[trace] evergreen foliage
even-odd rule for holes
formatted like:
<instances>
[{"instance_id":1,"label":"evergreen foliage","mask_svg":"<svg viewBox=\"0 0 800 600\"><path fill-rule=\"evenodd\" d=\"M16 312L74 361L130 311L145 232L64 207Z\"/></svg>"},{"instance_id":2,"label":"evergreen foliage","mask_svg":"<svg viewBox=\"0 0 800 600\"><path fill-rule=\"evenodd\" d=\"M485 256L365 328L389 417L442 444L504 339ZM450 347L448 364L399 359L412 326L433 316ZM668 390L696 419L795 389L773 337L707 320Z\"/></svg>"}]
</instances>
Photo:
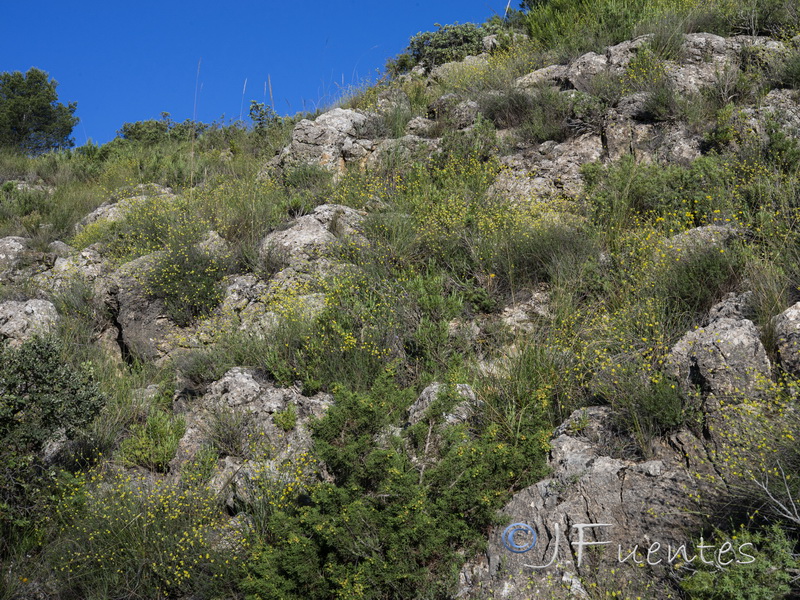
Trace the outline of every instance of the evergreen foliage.
<instances>
[{"instance_id":1,"label":"evergreen foliage","mask_svg":"<svg viewBox=\"0 0 800 600\"><path fill-rule=\"evenodd\" d=\"M78 104L72 101L66 105L58 101L56 92L57 82L48 78L48 74L36 68L31 68L24 74L18 71L10 73L0 73L0 148L14 149L29 155L37 155L49 150L69 148L75 144L70 135L79 118L73 116Z\"/></svg>"}]
</instances>

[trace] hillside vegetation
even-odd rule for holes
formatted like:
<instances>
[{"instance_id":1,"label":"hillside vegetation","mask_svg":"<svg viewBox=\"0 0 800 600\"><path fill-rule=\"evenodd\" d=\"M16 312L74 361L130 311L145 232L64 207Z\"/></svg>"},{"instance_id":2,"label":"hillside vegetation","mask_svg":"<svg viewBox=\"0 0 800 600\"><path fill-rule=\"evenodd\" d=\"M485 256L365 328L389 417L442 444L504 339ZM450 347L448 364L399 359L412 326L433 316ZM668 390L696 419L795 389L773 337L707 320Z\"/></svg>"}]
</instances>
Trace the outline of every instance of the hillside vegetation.
<instances>
[{"instance_id":1,"label":"hillside vegetation","mask_svg":"<svg viewBox=\"0 0 800 600\"><path fill-rule=\"evenodd\" d=\"M124 124L114 141L30 157L7 149L0 158L0 599L295 599L596 598L779 599L798 595L798 378L800 374L800 32L800 7L792 0L538 0L485 23L447 26L413 37L406 52L388 62L386 79L352 93L329 111L283 119L254 102L251 125L158 120ZM619 566L592 553L583 567L559 564L546 573L522 568L545 555L510 555L498 540L508 523L535 519L541 542L554 536L542 523L618 520L625 544L650 540L751 548L756 558L726 567L724 550L712 561Z\"/></svg>"}]
</instances>

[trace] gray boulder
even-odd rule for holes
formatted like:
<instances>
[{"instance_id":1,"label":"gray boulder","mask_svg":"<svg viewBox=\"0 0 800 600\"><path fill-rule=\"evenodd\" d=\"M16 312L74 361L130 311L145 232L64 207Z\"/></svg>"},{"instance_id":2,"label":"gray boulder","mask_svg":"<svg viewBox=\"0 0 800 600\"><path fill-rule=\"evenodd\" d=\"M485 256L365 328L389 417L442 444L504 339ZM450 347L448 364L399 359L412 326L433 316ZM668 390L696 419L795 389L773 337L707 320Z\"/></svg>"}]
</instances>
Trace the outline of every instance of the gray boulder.
<instances>
[{"instance_id":1,"label":"gray boulder","mask_svg":"<svg viewBox=\"0 0 800 600\"><path fill-rule=\"evenodd\" d=\"M325 204L317 207L311 214L300 217L292 222L284 229L274 231L267 235L260 244L259 255L262 262L268 269L273 270L308 262L323 254L339 241L348 238L358 243L365 244L366 240L359 234L363 217L359 212L346 206Z\"/></svg>"},{"instance_id":2,"label":"gray boulder","mask_svg":"<svg viewBox=\"0 0 800 600\"><path fill-rule=\"evenodd\" d=\"M0 238L0 274L13 269L17 265L27 249L27 239L15 236L8 237Z\"/></svg>"},{"instance_id":3,"label":"gray boulder","mask_svg":"<svg viewBox=\"0 0 800 600\"><path fill-rule=\"evenodd\" d=\"M405 131L408 135L423 137L430 137L436 126L435 121L419 116L418 116L411 119L406 125Z\"/></svg>"},{"instance_id":4,"label":"gray boulder","mask_svg":"<svg viewBox=\"0 0 800 600\"><path fill-rule=\"evenodd\" d=\"M310 397L303 396L298 389L276 387L253 369L233 368L219 380L211 384L202 397L189 399L179 395L175 400L173 409L184 417L186 428L170 467L171 472L179 472L182 465L192 460L205 444L214 444L223 455L210 482L211 487L217 491L228 506L233 507L237 501L252 501L259 487L273 482L277 484L294 479L299 470L315 471L315 467L306 460L313 441L306 423L312 418L322 418L334 399L323 392ZM288 410L295 414L295 422L291 428L281 427L276 421L276 416Z\"/></svg>"},{"instance_id":5,"label":"gray boulder","mask_svg":"<svg viewBox=\"0 0 800 600\"><path fill-rule=\"evenodd\" d=\"M591 92L591 81L597 76L608 72L609 68L609 62L607 57L593 52L590 52L579 57L569 64L563 75L564 80L572 87L583 92Z\"/></svg>"},{"instance_id":6,"label":"gray boulder","mask_svg":"<svg viewBox=\"0 0 800 600\"><path fill-rule=\"evenodd\" d=\"M577 197L583 189L583 181L580 171L582 165L600 159L603 153L603 142L600 135L587 133L560 143L552 141L533 147L524 148L514 154L502 157L499 162L509 169L502 171L490 189L489 194L498 194L502 198L509 198L515 201L524 202L557 195Z\"/></svg>"},{"instance_id":7,"label":"gray boulder","mask_svg":"<svg viewBox=\"0 0 800 600\"><path fill-rule=\"evenodd\" d=\"M567 67L563 65L551 65L534 71L516 79L514 85L521 89L527 89L543 85L560 86L566 77Z\"/></svg>"},{"instance_id":8,"label":"gray boulder","mask_svg":"<svg viewBox=\"0 0 800 600\"><path fill-rule=\"evenodd\" d=\"M729 225L707 225L688 230L665 240L661 245L661 254L670 259L681 259L690 257L694 254L715 251L719 251L741 235L737 229Z\"/></svg>"},{"instance_id":9,"label":"gray boulder","mask_svg":"<svg viewBox=\"0 0 800 600\"><path fill-rule=\"evenodd\" d=\"M11 236L0 239L0 283L24 284L37 274L51 267L55 258L55 254L36 251L30 248L30 241L24 237Z\"/></svg>"},{"instance_id":10,"label":"gray boulder","mask_svg":"<svg viewBox=\"0 0 800 600\"><path fill-rule=\"evenodd\" d=\"M456 393L464 399L455 406L451 411L444 415L444 423L451 424L468 421L473 414L478 402L476 395L470 386L466 384L456 384ZM407 410L408 425L414 425L421 420L431 405L446 388L446 384L432 383L423 390L418 398Z\"/></svg>"},{"instance_id":11,"label":"gray boulder","mask_svg":"<svg viewBox=\"0 0 800 600\"><path fill-rule=\"evenodd\" d=\"M348 164L361 164L375 147L374 139L383 136L383 116L356 110L336 108L321 115L314 120L304 119L294 127L290 143L262 170L261 176L266 176L272 170L280 170L300 165L313 165L322 167L339 175L343 172Z\"/></svg>"},{"instance_id":12,"label":"gray boulder","mask_svg":"<svg viewBox=\"0 0 800 600\"><path fill-rule=\"evenodd\" d=\"M460 574L460 587L457 597L468 598L502 597L511 600L534 598L562 599L589 598L586 589L602 580L605 589L625 589L635 598L634 590L644 590L655 581L664 581L674 570L668 565L667 547L690 546L691 537L702 523L698 500L702 491L706 501L714 497L714 471L705 458L700 441L687 431L681 431L656 445L653 458L643 461L622 460L608 455L603 449L616 435L611 425L611 409L607 407L590 407L575 412L554 434L548 462L550 476L514 495L502 511L508 523L524 523L536 533L537 539L529 551L516 553L509 550L509 540L503 538L505 525L497 527L489 536L487 552L466 563ZM533 539L523 532L515 535L512 541L524 549ZM650 598L666 597L650 592L638 594ZM650 564L641 568L651 549ZM599 544L580 545L580 539Z\"/></svg>"},{"instance_id":13,"label":"gray boulder","mask_svg":"<svg viewBox=\"0 0 800 600\"><path fill-rule=\"evenodd\" d=\"M109 274L110 270L108 264L94 247L90 247L80 252L72 251L69 255L56 258L52 268L36 275L33 279L37 286L50 292L58 292L67 289L75 282L82 282L90 285Z\"/></svg>"},{"instance_id":14,"label":"gray boulder","mask_svg":"<svg viewBox=\"0 0 800 600\"><path fill-rule=\"evenodd\" d=\"M53 331L59 320L59 316L54 305L49 301L37 299L23 301L9 301L0 303L0 341L7 340L10 346L17 347L27 340L36 335L46 335Z\"/></svg>"},{"instance_id":15,"label":"gray boulder","mask_svg":"<svg viewBox=\"0 0 800 600\"><path fill-rule=\"evenodd\" d=\"M701 409L704 415L712 417L719 411L721 401L733 402L757 394L760 386L769 381L771 365L761 341L758 329L752 321L742 316L749 303L749 296L729 297L712 308L708 325L689 332L671 349L667 362L667 371L677 379L684 392L691 395L700 392Z\"/></svg>"}]
</instances>

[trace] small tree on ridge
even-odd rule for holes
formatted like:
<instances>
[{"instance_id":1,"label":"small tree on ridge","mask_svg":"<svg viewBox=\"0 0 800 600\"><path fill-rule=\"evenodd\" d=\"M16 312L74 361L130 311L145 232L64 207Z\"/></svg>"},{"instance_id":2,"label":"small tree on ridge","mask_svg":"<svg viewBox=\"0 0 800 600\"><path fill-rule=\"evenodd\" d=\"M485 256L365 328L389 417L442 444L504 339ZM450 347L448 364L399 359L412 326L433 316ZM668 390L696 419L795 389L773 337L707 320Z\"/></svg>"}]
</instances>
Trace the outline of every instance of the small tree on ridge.
<instances>
[{"instance_id":1,"label":"small tree on ridge","mask_svg":"<svg viewBox=\"0 0 800 600\"><path fill-rule=\"evenodd\" d=\"M33 67L24 74L20 71L0 73L0 147L12 148L31 155L40 154L52 149L68 148L75 144L70 135L79 118L73 116L77 106L74 101L66 105L59 102L56 92L57 82L49 78L47 73Z\"/></svg>"}]
</instances>

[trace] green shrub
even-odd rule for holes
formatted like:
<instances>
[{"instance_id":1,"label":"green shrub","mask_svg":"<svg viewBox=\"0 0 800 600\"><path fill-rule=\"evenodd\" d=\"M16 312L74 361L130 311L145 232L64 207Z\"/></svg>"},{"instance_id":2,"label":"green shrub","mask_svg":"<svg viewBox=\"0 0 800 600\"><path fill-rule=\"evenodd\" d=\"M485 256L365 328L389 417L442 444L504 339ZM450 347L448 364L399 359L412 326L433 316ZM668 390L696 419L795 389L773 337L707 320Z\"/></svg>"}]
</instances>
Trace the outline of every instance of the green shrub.
<instances>
[{"instance_id":1,"label":"green shrub","mask_svg":"<svg viewBox=\"0 0 800 600\"><path fill-rule=\"evenodd\" d=\"M220 406L211 411L206 422L206 435L209 446L215 450L218 456L223 457L227 456L244 457L249 457L249 437L253 432L253 416L250 412L224 406Z\"/></svg>"},{"instance_id":2,"label":"green shrub","mask_svg":"<svg viewBox=\"0 0 800 600\"><path fill-rule=\"evenodd\" d=\"M796 51L789 53L782 62L776 77L776 83L780 86L795 89L800 89L800 51Z\"/></svg>"},{"instance_id":3,"label":"green shrub","mask_svg":"<svg viewBox=\"0 0 800 600\"><path fill-rule=\"evenodd\" d=\"M751 530L741 527L734 536L736 549L743 544L750 544L748 554L754 557L755 561L745 564L733 564L726 568L717 568L698 562L696 571L681 581L681 587L692 600L778 600L789 597L792 590L792 576L788 570L797 568L797 561L793 555L793 543L779 526L774 525L760 530ZM719 547L731 538L722 531L715 531L714 537L707 542Z\"/></svg>"},{"instance_id":4,"label":"green shrub","mask_svg":"<svg viewBox=\"0 0 800 600\"><path fill-rule=\"evenodd\" d=\"M67 440L74 439L96 416L106 400L93 380L89 364L77 369L63 361L63 346L56 340L36 337L26 342L16 349L4 344L0 349L0 437L3 441L0 456L2 467L2 480L0 486L0 556L4 556L36 526L37 519L47 503L48 471L41 469L41 453L46 443L62 437Z\"/></svg>"},{"instance_id":5,"label":"green shrub","mask_svg":"<svg viewBox=\"0 0 800 600\"><path fill-rule=\"evenodd\" d=\"M693 421L697 416L693 412L676 381L660 373L648 373L650 366L632 357L628 357L618 362L607 372L599 374L594 384L596 393L613 407L613 424L619 432L630 436L633 441L632 447L616 449L624 455L651 458L653 451L652 442L657 438L684 426L697 424Z\"/></svg>"},{"instance_id":6,"label":"green shrub","mask_svg":"<svg viewBox=\"0 0 800 600\"><path fill-rule=\"evenodd\" d=\"M520 125L534 109L535 103L533 96L519 89L512 89L506 93L500 94L490 94L483 97L480 104L481 112L499 128L503 129Z\"/></svg>"},{"instance_id":7,"label":"green shrub","mask_svg":"<svg viewBox=\"0 0 800 600\"><path fill-rule=\"evenodd\" d=\"M294 428L297 422L297 411L295 405L290 405L285 410L278 412L273 415L273 422L281 429L288 432Z\"/></svg>"},{"instance_id":8,"label":"green shrub","mask_svg":"<svg viewBox=\"0 0 800 600\"><path fill-rule=\"evenodd\" d=\"M208 315L223 300L223 292L220 286L220 282L225 273L226 268L225 261L204 250L200 250L193 246L186 247L172 246L156 262L146 275L146 290L152 295L163 300L169 317L179 326L189 326L195 319Z\"/></svg>"},{"instance_id":9,"label":"green shrub","mask_svg":"<svg viewBox=\"0 0 800 600\"><path fill-rule=\"evenodd\" d=\"M745 261L742 252L737 247L723 249L705 248L690 252L683 256L679 260L671 259L656 275L655 293L666 300L669 314L685 314L699 316L704 314L727 293L735 290L741 279Z\"/></svg>"},{"instance_id":10,"label":"green shrub","mask_svg":"<svg viewBox=\"0 0 800 600\"><path fill-rule=\"evenodd\" d=\"M180 483L145 476L95 470L80 476L62 492L64 499L54 512L53 520L58 527L45 552L46 564L59 597L98 600L109 598L132 600L136 598L160 598L190 595L207 598L232 597L246 554L245 542L241 530L231 525L213 492L198 479L189 475L194 467L186 469Z\"/></svg>"},{"instance_id":11,"label":"green shrub","mask_svg":"<svg viewBox=\"0 0 800 600\"><path fill-rule=\"evenodd\" d=\"M440 150L434 157L433 165L435 173L444 171L451 165L447 163L466 163L470 161L486 162L493 156L497 148L497 138L495 128L492 122L479 115L473 127L463 131L449 130L442 135Z\"/></svg>"},{"instance_id":12,"label":"green shrub","mask_svg":"<svg viewBox=\"0 0 800 600\"><path fill-rule=\"evenodd\" d=\"M243 592L264 597L325 599L337 594L363 599L450 597L454 592L457 571L466 556L482 544L487 526L498 522L495 514L510 492L541 474L544 453L536 435L524 442L522 434L513 444L497 427L479 424L474 432L463 425L440 428L441 410L429 410L423 421L409 431L407 441L415 453L435 453L438 460L425 461L427 468L410 461L399 437L385 433L390 425L402 422L413 395L411 389L400 390L383 376L368 392L355 393L340 387L335 391L336 401L314 428L315 450L335 481L307 487L303 502L276 512L265 522L257 559L250 564L249 576L242 581ZM449 394L435 403L441 409L457 401L457 394Z\"/></svg>"},{"instance_id":13,"label":"green shrub","mask_svg":"<svg viewBox=\"0 0 800 600\"><path fill-rule=\"evenodd\" d=\"M169 466L169 462L174 458L179 442L185 432L185 424L183 418L171 415L163 410L152 410L144 424L134 424L131 428L131 436L123 441L119 450L122 459L128 466L140 466L158 472L166 472Z\"/></svg>"},{"instance_id":14,"label":"green shrub","mask_svg":"<svg viewBox=\"0 0 800 600\"><path fill-rule=\"evenodd\" d=\"M565 121L571 114L571 102L569 97L553 87L544 86L534 90L532 109L520 125L520 135L523 140L534 143L539 143L550 140L563 141L569 134Z\"/></svg>"},{"instance_id":15,"label":"green shrub","mask_svg":"<svg viewBox=\"0 0 800 600\"><path fill-rule=\"evenodd\" d=\"M406 51L387 65L390 72L396 74L407 72L417 65L421 65L428 71L441 64L460 60L469 55L475 55L482 52L482 38L486 34L480 26L471 23L438 26L435 32L421 32L412 37Z\"/></svg>"}]
</instances>

